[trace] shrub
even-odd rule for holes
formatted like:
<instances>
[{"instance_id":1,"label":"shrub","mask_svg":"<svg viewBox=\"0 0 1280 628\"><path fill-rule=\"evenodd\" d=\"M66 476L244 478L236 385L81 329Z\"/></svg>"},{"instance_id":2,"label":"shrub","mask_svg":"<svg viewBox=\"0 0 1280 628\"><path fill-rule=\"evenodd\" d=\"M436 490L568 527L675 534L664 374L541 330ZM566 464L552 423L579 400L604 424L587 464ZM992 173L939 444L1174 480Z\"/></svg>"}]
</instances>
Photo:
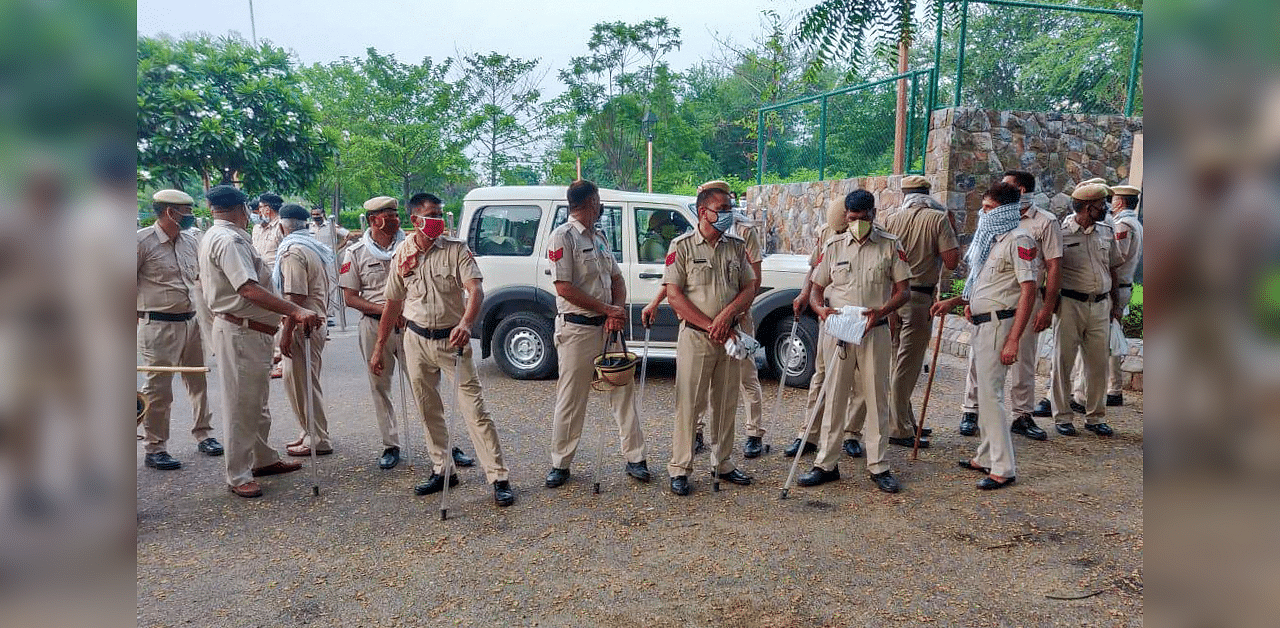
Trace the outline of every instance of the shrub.
<instances>
[{"instance_id":1,"label":"shrub","mask_svg":"<svg viewBox=\"0 0 1280 628\"><path fill-rule=\"evenodd\" d=\"M1130 304L1128 314L1123 317L1121 321L1122 328L1126 337L1139 339L1143 338L1143 304L1140 302Z\"/></svg>"}]
</instances>

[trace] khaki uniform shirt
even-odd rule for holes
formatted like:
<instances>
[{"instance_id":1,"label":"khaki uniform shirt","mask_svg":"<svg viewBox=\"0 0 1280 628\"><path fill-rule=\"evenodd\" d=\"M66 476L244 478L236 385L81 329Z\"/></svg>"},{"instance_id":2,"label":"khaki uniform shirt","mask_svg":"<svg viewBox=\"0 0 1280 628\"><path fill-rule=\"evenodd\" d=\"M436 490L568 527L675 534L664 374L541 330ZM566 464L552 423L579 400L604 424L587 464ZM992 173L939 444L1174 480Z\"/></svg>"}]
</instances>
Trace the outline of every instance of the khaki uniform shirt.
<instances>
[{"instance_id":1,"label":"khaki uniform shirt","mask_svg":"<svg viewBox=\"0 0 1280 628\"><path fill-rule=\"evenodd\" d=\"M271 270L264 262L251 243L249 234L229 221L217 219L201 240L199 252L200 280L206 301L214 314L228 314L273 326L278 326L281 316L255 304L239 295L237 290L250 281L254 281L270 292L274 292L271 279Z\"/></svg>"},{"instance_id":2,"label":"khaki uniform shirt","mask_svg":"<svg viewBox=\"0 0 1280 628\"><path fill-rule=\"evenodd\" d=\"M1021 282L1038 280L1038 246L1036 240L1027 232L1020 227L996 237L988 257L978 276L971 296L970 305L972 313L980 314L1016 308L1021 292Z\"/></svg>"},{"instance_id":3,"label":"khaki uniform shirt","mask_svg":"<svg viewBox=\"0 0 1280 628\"><path fill-rule=\"evenodd\" d=\"M759 230L754 224L750 225L735 223L729 232L743 239L746 246L746 254L748 263L752 264L763 261L763 250Z\"/></svg>"},{"instance_id":4,"label":"khaki uniform shirt","mask_svg":"<svg viewBox=\"0 0 1280 628\"><path fill-rule=\"evenodd\" d=\"M588 295L607 304L612 304L612 278L616 275L621 275L621 271L602 233L595 229L589 230L580 222L572 218L551 232L547 254L552 267L553 281L568 281ZM558 313L569 313L594 317L601 316L598 312L577 306L557 294L556 300Z\"/></svg>"},{"instance_id":5,"label":"khaki uniform shirt","mask_svg":"<svg viewBox=\"0 0 1280 628\"><path fill-rule=\"evenodd\" d=\"M305 246L295 244L283 251L277 260L280 269L283 288L282 292L286 295L305 295L303 307L316 312L323 320L327 315L327 305L331 287L329 281L328 270L318 254Z\"/></svg>"},{"instance_id":6,"label":"khaki uniform shirt","mask_svg":"<svg viewBox=\"0 0 1280 628\"><path fill-rule=\"evenodd\" d=\"M907 262L915 279L913 285L925 287L935 287L939 277L941 266L940 253L959 247L956 235L945 213L918 203L910 207L904 207L886 218L884 224L885 230L897 237L907 256Z\"/></svg>"},{"instance_id":7,"label":"khaki uniform shirt","mask_svg":"<svg viewBox=\"0 0 1280 628\"><path fill-rule=\"evenodd\" d=\"M141 311L176 313L189 313L195 311L196 289L198 285L198 239L192 234L181 230L172 241L156 224L137 231L137 277L136 310Z\"/></svg>"},{"instance_id":8,"label":"khaki uniform shirt","mask_svg":"<svg viewBox=\"0 0 1280 628\"><path fill-rule=\"evenodd\" d=\"M891 298L894 284L913 277L904 252L895 236L874 226L866 241L859 244L848 231L828 240L813 275L812 282L825 288L824 296L833 308L839 308L848 305L867 307L881 307Z\"/></svg>"},{"instance_id":9,"label":"khaki uniform shirt","mask_svg":"<svg viewBox=\"0 0 1280 628\"><path fill-rule=\"evenodd\" d=\"M1115 229L1116 247L1123 261L1117 269L1117 277L1122 284L1133 282L1137 267L1141 257L1143 240L1143 226L1136 218L1126 217L1115 221Z\"/></svg>"},{"instance_id":10,"label":"khaki uniform shirt","mask_svg":"<svg viewBox=\"0 0 1280 628\"><path fill-rule=\"evenodd\" d=\"M1029 202L1024 202L1026 209L1019 222L1019 228L1025 231L1035 239L1037 244L1036 279L1038 285L1043 285L1047 278L1045 261L1061 258L1063 254L1062 241L1062 234L1059 223L1053 214L1043 209L1031 207Z\"/></svg>"},{"instance_id":11,"label":"khaki uniform shirt","mask_svg":"<svg viewBox=\"0 0 1280 628\"><path fill-rule=\"evenodd\" d=\"M381 261L370 252L365 242L358 240L345 250L338 280L340 287L354 290L363 298L381 306L385 301L384 293L391 267L391 260Z\"/></svg>"},{"instance_id":12,"label":"khaki uniform shirt","mask_svg":"<svg viewBox=\"0 0 1280 628\"><path fill-rule=\"evenodd\" d=\"M1063 244L1062 279L1060 287L1088 294L1100 294L1110 292L1111 286L1110 269L1119 267L1123 261L1119 253L1112 228L1101 222L1095 223L1087 232L1079 226L1073 213L1063 220L1061 229Z\"/></svg>"},{"instance_id":13,"label":"khaki uniform shirt","mask_svg":"<svg viewBox=\"0 0 1280 628\"><path fill-rule=\"evenodd\" d=\"M828 226L824 224L819 229L817 235L817 245L810 255L809 260L809 264L810 268L815 268L821 260L824 247L827 241L834 235Z\"/></svg>"},{"instance_id":14,"label":"khaki uniform shirt","mask_svg":"<svg viewBox=\"0 0 1280 628\"><path fill-rule=\"evenodd\" d=\"M754 281L755 273L747 261L745 241L730 232L723 233L714 245L707 241L696 228L674 239L665 260L663 283L674 285L682 289L685 295L703 314L713 318L727 306L740 292Z\"/></svg>"},{"instance_id":15,"label":"khaki uniform shirt","mask_svg":"<svg viewBox=\"0 0 1280 628\"><path fill-rule=\"evenodd\" d=\"M311 234L319 241L327 246L336 253L343 247L336 246L339 243L345 243L345 238L350 234L349 230L339 225L334 226L333 233L337 241L331 235L330 222L326 221L318 225L313 220L308 222L308 228Z\"/></svg>"},{"instance_id":16,"label":"khaki uniform shirt","mask_svg":"<svg viewBox=\"0 0 1280 628\"><path fill-rule=\"evenodd\" d=\"M273 268L278 247L284 236L283 230L278 218L265 225L254 225L252 232L252 244L268 268Z\"/></svg>"},{"instance_id":17,"label":"khaki uniform shirt","mask_svg":"<svg viewBox=\"0 0 1280 628\"><path fill-rule=\"evenodd\" d=\"M441 236L434 239L427 249L413 252L418 263L403 275L399 271L405 258L408 245L416 235L411 235L398 246L390 263L392 271L389 275L384 294L385 300L405 300L404 314L407 319L429 329L445 329L457 326L465 313L464 284L471 279L482 280L482 274L469 249L463 241Z\"/></svg>"}]
</instances>

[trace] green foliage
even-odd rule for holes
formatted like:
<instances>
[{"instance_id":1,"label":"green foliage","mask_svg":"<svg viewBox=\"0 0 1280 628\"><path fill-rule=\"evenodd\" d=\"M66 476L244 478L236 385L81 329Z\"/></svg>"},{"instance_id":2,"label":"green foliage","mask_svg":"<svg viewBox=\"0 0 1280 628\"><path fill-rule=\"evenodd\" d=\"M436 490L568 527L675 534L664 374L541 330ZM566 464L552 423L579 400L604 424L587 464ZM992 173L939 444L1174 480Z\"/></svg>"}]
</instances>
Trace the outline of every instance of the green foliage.
<instances>
[{"instance_id":1,"label":"green foliage","mask_svg":"<svg viewBox=\"0 0 1280 628\"><path fill-rule=\"evenodd\" d=\"M324 168L330 151L327 140L319 133L313 100L304 94L288 53L265 42L256 48L241 39L200 37L173 41L139 36L137 46L137 129L139 185L152 181L185 189L194 181L210 184L234 180L250 190L300 191L311 185Z\"/></svg>"},{"instance_id":2,"label":"green foliage","mask_svg":"<svg viewBox=\"0 0 1280 628\"><path fill-rule=\"evenodd\" d=\"M542 104L538 84L544 74L536 73L539 61L521 59L493 52L486 55L472 54L462 58L466 96L475 105L467 125L475 130L479 165L484 174L481 179L491 186L508 180L528 181L529 169L526 165L530 158L530 149L547 135L546 119L552 112ZM528 184L537 183L537 176L534 172L534 178Z\"/></svg>"},{"instance_id":3,"label":"green foliage","mask_svg":"<svg viewBox=\"0 0 1280 628\"><path fill-rule=\"evenodd\" d=\"M1141 303L1131 303L1129 307L1129 311L1121 320L1122 328L1126 337L1131 338L1143 338L1143 307Z\"/></svg>"}]
</instances>

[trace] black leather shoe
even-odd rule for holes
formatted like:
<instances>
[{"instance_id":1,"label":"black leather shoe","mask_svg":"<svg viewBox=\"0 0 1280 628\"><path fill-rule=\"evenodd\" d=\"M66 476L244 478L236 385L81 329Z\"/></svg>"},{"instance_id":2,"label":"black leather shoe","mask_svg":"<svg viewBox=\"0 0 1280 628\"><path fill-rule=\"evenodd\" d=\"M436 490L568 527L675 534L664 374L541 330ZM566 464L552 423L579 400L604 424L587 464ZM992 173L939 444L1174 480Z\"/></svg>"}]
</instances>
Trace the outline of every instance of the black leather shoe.
<instances>
[{"instance_id":1,"label":"black leather shoe","mask_svg":"<svg viewBox=\"0 0 1280 628\"><path fill-rule=\"evenodd\" d=\"M800 450L802 439L798 438L783 452L785 457L795 457ZM817 451L817 445L813 443L804 442L803 454L816 453Z\"/></svg>"},{"instance_id":2,"label":"black leather shoe","mask_svg":"<svg viewBox=\"0 0 1280 628\"><path fill-rule=\"evenodd\" d=\"M704 453L706 449L703 434L701 431L695 433L695 441L693 453L695 454Z\"/></svg>"},{"instance_id":3,"label":"black leather shoe","mask_svg":"<svg viewBox=\"0 0 1280 628\"><path fill-rule=\"evenodd\" d=\"M149 453L145 455L144 460L145 466L159 470L175 470L181 468L181 462L171 457L167 452L162 451L155 453Z\"/></svg>"},{"instance_id":4,"label":"black leather shoe","mask_svg":"<svg viewBox=\"0 0 1280 628\"><path fill-rule=\"evenodd\" d=\"M690 488L688 482L687 476L680 475L682 476L675 476L670 479L670 489L673 494L680 496L686 496L690 494Z\"/></svg>"},{"instance_id":5,"label":"black leather shoe","mask_svg":"<svg viewBox=\"0 0 1280 628\"><path fill-rule=\"evenodd\" d=\"M421 496L436 493L442 491L444 483L443 476L440 474L433 473L426 482L417 485L414 489L415 494ZM449 480L449 486L452 487L459 485L459 480L457 474L451 474Z\"/></svg>"},{"instance_id":6,"label":"black leather shoe","mask_svg":"<svg viewBox=\"0 0 1280 628\"><path fill-rule=\"evenodd\" d=\"M996 490L1010 485L1014 483L1017 477L1009 477L1001 481L994 480L989 476L987 476L977 482L977 488L980 490Z\"/></svg>"},{"instance_id":7,"label":"black leather shoe","mask_svg":"<svg viewBox=\"0 0 1280 628\"><path fill-rule=\"evenodd\" d=\"M815 466L808 472L800 476L796 482L801 486L816 486L838 480L840 476L837 464L831 471L826 471L817 466Z\"/></svg>"},{"instance_id":8,"label":"black leather shoe","mask_svg":"<svg viewBox=\"0 0 1280 628\"><path fill-rule=\"evenodd\" d=\"M1048 417L1052 416L1052 411L1051 402L1046 398L1041 398L1031 413L1035 417Z\"/></svg>"},{"instance_id":9,"label":"black leather shoe","mask_svg":"<svg viewBox=\"0 0 1280 628\"><path fill-rule=\"evenodd\" d=\"M1059 434L1066 436L1077 436L1078 432L1072 423L1059 423L1055 424L1055 428Z\"/></svg>"},{"instance_id":10,"label":"black leather shoe","mask_svg":"<svg viewBox=\"0 0 1280 628\"><path fill-rule=\"evenodd\" d=\"M398 465L400 461L400 447L387 447L383 452L379 459L379 467L382 469L391 469Z\"/></svg>"},{"instance_id":11,"label":"black leather shoe","mask_svg":"<svg viewBox=\"0 0 1280 628\"><path fill-rule=\"evenodd\" d=\"M921 438L926 438L931 436L933 432L932 428L925 428L916 430L920 433Z\"/></svg>"},{"instance_id":12,"label":"black leather shoe","mask_svg":"<svg viewBox=\"0 0 1280 628\"><path fill-rule=\"evenodd\" d=\"M902 437L904 438L888 437L888 442L892 444L910 448L915 448L915 437ZM919 442L919 449L925 449L930 447L930 441L922 438Z\"/></svg>"},{"instance_id":13,"label":"black leather shoe","mask_svg":"<svg viewBox=\"0 0 1280 628\"><path fill-rule=\"evenodd\" d=\"M961 460L957 463L959 467L968 470L981 472L985 474L989 474L990 470L989 468L976 465L970 460Z\"/></svg>"},{"instance_id":14,"label":"black leather shoe","mask_svg":"<svg viewBox=\"0 0 1280 628\"><path fill-rule=\"evenodd\" d=\"M202 439L198 444L198 451L212 457L220 456L224 454L224 447L213 437Z\"/></svg>"},{"instance_id":15,"label":"black leather shoe","mask_svg":"<svg viewBox=\"0 0 1280 628\"><path fill-rule=\"evenodd\" d=\"M556 488L564 484L570 478L570 472L568 468L562 469L553 467L546 477L545 484L547 488Z\"/></svg>"},{"instance_id":16,"label":"black leather shoe","mask_svg":"<svg viewBox=\"0 0 1280 628\"><path fill-rule=\"evenodd\" d=\"M506 507L512 505L515 500L515 495L509 481L505 480L500 480L493 483L494 496L495 504L500 507Z\"/></svg>"},{"instance_id":17,"label":"black leather shoe","mask_svg":"<svg viewBox=\"0 0 1280 628\"><path fill-rule=\"evenodd\" d=\"M753 478L745 474L738 469L734 468L731 472L716 475L716 479L743 486L752 484Z\"/></svg>"},{"instance_id":18,"label":"black leather shoe","mask_svg":"<svg viewBox=\"0 0 1280 628\"><path fill-rule=\"evenodd\" d=\"M1105 404L1106 406L1113 407L1122 406L1124 402L1122 394L1107 394Z\"/></svg>"},{"instance_id":19,"label":"black leather shoe","mask_svg":"<svg viewBox=\"0 0 1280 628\"><path fill-rule=\"evenodd\" d=\"M634 463L627 463L625 467L625 472L630 476L642 482L649 482L651 479L651 474L647 467L647 462L642 460Z\"/></svg>"},{"instance_id":20,"label":"black leather shoe","mask_svg":"<svg viewBox=\"0 0 1280 628\"><path fill-rule=\"evenodd\" d=\"M1020 434L1033 440L1042 441L1047 440L1047 433L1036 425L1030 414L1026 414L1019 417L1013 422L1010 429L1012 433Z\"/></svg>"},{"instance_id":21,"label":"black leather shoe","mask_svg":"<svg viewBox=\"0 0 1280 628\"><path fill-rule=\"evenodd\" d=\"M897 493L900 489L900 485L897 479L892 475L891 471L887 471L877 474L872 474L870 477L875 483L878 489L887 493Z\"/></svg>"},{"instance_id":22,"label":"black leather shoe","mask_svg":"<svg viewBox=\"0 0 1280 628\"><path fill-rule=\"evenodd\" d=\"M1086 424L1084 428L1100 436L1109 437L1113 435L1114 433L1113 429L1106 423L1098 423L1094 424Z\"/></svg>"},{"instance_id":23,"label":"black leather shoe","mask_svg":"<svg viewBox=\"0 0 1280 628\"><path fill-rule=\"evenodd\" d=\"M964 436L974 436L977 432L977 421L978 417L977 413L969 412L964 412L959 427L959 433Z\"/></svg>"},{"instance_id":24,"label":"black leather shoe","mask_svg":"<svg viewBox=\"0 0 1280 628\"><path fill-rule=\"evenodd\" d=\"M1072 411L1076 413L1082 414L1086 414L1086 409L1084 405L1075 401L1073 398L1069 403L1069 406Z\"/></svg>"},{"instance_id":25,"label":"black leather shoe","mask_svg":"<svg viewBox=\"0 0 1280 628\"><path fill-rule=\"evenodd\" d=\"M842 446L845 453L852 458L860 458L864 456L865 452L861 444L855 439L845 439Z\"/></svg>"},{"instance_id":26,"label":"black leather shoe","mask_svg":"<svg viewBox=\"0 0 1280 628\"><path fill-rule=\"evenodd\" d=\"M743 451L743 457L749 459L759 457L763 452L763 446L761 437L753 437L749 436L746 440Z\"/></svg>"},{"instance_id":27,"label":"black leather shoe","mask_svg":"<svg viewBox=\"0 0 1280 628\"><path fill-rule=\"evenodd\" d=\"M458 467L470 467L474 466L475 462L474 458L466 454L458 447L454 447L452 450L452 456L454 461L454 465Z\"/></svg>"}]
</instances>

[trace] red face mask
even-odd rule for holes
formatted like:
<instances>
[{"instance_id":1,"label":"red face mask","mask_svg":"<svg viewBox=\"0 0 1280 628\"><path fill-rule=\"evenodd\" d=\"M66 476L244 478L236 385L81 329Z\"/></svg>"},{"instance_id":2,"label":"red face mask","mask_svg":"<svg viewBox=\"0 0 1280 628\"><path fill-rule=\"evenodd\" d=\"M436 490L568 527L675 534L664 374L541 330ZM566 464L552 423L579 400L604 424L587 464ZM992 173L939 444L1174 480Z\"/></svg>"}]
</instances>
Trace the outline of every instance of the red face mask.
<instances>
[{"instance_id":1,"label":"red face mask","mask_svg":"<svg viewBox=\"0 0 1280 628\"><path fill-rule=\"evenodd\" d=\"M419 217L415 216L415 224L425 237L433 239L441 235L445 229L445 223L442 218L430 217Z\"/></svg>"}]
</instances>

